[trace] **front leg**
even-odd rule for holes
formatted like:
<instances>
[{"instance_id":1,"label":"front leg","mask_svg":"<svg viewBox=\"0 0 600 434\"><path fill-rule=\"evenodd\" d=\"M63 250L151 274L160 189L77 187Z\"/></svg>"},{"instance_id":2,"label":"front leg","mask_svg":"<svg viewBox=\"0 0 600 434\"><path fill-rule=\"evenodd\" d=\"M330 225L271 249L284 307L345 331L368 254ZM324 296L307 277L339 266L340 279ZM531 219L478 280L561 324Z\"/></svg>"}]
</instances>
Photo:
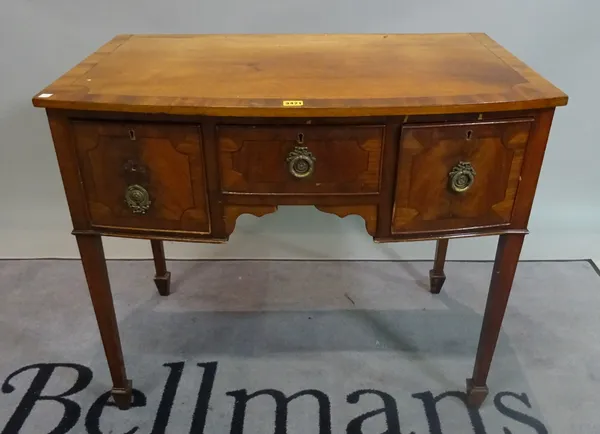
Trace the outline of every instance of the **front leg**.
<instances>
[{"instance_id":1,"label":"front leg","mask_svg":"<svg viewBox=\"0 0 600 434\"><path fill-rule=\"evenodd\" d=\"M444 268L448 244L448 239L441 239L437 241L435 255L433 270L432 268L429 273L430 279L430 292L436 294L440 293L442 287L446 279Z\"/></svg>"},{"instance_id":2,"label":"front leg","mask_svg":"<svg viewBox=\"0 0 600 434\"><path fill-rule=\"evenodd\" d=\"M132 392L132 384L127 378L117 323L101 237L97 235L77 235L76 237L89 290L105 353L113 383L112 396L117 406L121 409L127 409L131 406Z\"/></svg>"},{"instance_id":3,"label":"front leg","mask_svg":"<svg viewBox=\"0 0 600 434\"><path fill-rule=\"evenodd\" d=\"M509 297L525 234L506 234L500 236L487 300L472 378L467 380L467 392L469 406L477 408L482 404L488 393L486 382Z\"/></svg>"},{"instance_id":4,"label":"front leg","mask_svg":"<svg viewBox=\"0 0 600 434\"><path fill-rule=\"evenodd\" d=\"M170 281L171 273L166 268L166 261L164 251L163 242L160 240L151 240L151 244L156 273L154 280L157 288L160 295L167 296L170 294Z\"/></svg>"}]
</instances>

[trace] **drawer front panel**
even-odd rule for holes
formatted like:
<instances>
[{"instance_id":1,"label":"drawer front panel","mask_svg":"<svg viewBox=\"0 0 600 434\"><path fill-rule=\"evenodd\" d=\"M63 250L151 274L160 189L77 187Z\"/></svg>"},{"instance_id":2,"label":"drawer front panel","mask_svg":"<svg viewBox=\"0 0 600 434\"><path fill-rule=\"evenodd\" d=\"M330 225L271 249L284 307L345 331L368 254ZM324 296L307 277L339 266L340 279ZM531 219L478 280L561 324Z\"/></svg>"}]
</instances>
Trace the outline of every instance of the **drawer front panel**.
<instances>
[{"instance_id":1,"label":"drawer front panel","mask_svg":"<svg viewBox=\"0 0 600 434\"><path fill-rule=\"evenodd\" d=\"M92 225L106 227L132 228L210 233L210 225L206 192L205 169L200 133L197 127L187 125L119 123L84 121L73 123L73 127L81 174L84 183Z\"/></svg>"},{"instance_id":2,"label":"drawer front panel","mask_svg":"<svg viewBox=\"0 0 600 434\"><path fill-rule=\"evenodd\" d=\"M286 194L354 194L375 193L379 192L383 135L384 127L378 126L335 126L261 127L223 126L218 128L218 147L222 190L227 193Z\"/></svg>"},{"instance_id":3,"label":"drawer front panel","mask_svg":"<svg viewBox=\"0 0 600 434\"><path fill-rule=\"evenodd\" d=\"M531 119L474 123L407 126L403 128L400 142L399 159L392 229L393 233L451 230L466 227L505 225L509 223L520 176L524 153L532 123Z\"/></svg>"}]
</instances>

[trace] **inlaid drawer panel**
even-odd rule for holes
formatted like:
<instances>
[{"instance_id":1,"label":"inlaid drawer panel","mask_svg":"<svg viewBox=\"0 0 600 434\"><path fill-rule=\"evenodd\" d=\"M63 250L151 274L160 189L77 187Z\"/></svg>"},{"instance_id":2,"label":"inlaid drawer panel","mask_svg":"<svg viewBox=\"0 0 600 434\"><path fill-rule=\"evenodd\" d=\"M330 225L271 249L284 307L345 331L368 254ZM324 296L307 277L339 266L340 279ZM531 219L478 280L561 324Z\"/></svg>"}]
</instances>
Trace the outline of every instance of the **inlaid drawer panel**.
<instances>
[{"instance_id":1,"label":"inlaid drawer panel","mask_svg":"<svg viewBox=\"0 0 600 434\"><path fill-rule=\"evenodd\" d=\"M403 127L401 136L392 229L393 233L445 230L482 226L507 225L510 221L515 197L519 182L524 153L532 123L531 119L455 124L416 125Z\"/></svg>"},{"instance_id":2,"label":"inlaid drawer panel","mask_svg":"<svg viewBox=\"0 0 600 434\"><path fill-rule=\"evenodd\" d=\"M222 190L227 193L286 194L352 194L375 193L379 191L383 134L384 126L319 126L275 127L220 126L218 130L218 148Z\"/></svg>"},{"instance_id":3,"label":"inlaid drawer panel","mask_svg":"<svg viewBox=\"0 0 600 434\"><path fill-rule=\"evenodd\" d=\"M201 138L197 127L189 125L99 122L95 121L72 122L80 169L86 194L92 226L185 231L201 233L210 233L210 226L206 191L205 170Z\"/></svg>"}]
</instances>

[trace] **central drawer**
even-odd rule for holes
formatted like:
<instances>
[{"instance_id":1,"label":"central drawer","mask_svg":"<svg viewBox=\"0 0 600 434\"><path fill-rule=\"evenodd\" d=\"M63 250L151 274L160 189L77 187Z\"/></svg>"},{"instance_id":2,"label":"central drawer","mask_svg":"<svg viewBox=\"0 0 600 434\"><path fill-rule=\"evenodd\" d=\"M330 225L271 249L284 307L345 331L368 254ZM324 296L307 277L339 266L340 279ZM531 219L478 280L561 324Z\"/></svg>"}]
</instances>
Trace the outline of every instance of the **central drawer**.
<instances>
[{"instance_id":1,"label":"central drawer","mask_svg":"<svg viewBox=\"0 0 600 434\"><path fill-rule=\"evenodd\" d=\"M384 126L302 126L283 127L220 126L217 130L221 185L224 193L284 194L364 194L379 192L382 148L384 133Z\"/></svg>"}]
</instances>

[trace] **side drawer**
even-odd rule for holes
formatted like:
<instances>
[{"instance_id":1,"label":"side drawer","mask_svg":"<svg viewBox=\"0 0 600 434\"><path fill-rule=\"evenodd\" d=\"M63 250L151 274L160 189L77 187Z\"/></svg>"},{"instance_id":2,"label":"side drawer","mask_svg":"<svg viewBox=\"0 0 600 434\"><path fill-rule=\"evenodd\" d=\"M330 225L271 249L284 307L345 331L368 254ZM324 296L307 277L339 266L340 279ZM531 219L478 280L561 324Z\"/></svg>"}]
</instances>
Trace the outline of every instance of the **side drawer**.
<instances>
[{"instance_id":1,"label":"side drawer","mask_svg":"<svg viewBox=\"0 0 600 434\"><path fill-rule=\"evenodd\" d=\"M218 128L218 148L222 190L226 193L284 194L353 194L378 193L380 184L381 158L384 127L380 126L301 126L222 126Z\"/></svg>"},{"instance_id":2,"label":"side drawer","mask_svg":"<svg viewBox=\"0 0 600 434\"><path fill-rule=\"evenodd\" d=\"M189 125L129 123L94 121L76 121L72 123L77 153L92 225L99 227L107 227L182 231L200 233L210 233L210 224L206 188L205 168L201 137L197 127Z\"/></svg>"},{"instance_id":3,"label":"side drawer","mask_svg":"<svg viewBox=\"0 0 600 434\"><path fill-rule=\"evenodd\" d=\"M451 124L437 124L405 126L401 133L395 199L392 223L392 233L439 231L485 226L502 226L510 223L515 196L519 183L524 153L533 119L518 119L503 121Z\"/></svg>"}]
</instances>

